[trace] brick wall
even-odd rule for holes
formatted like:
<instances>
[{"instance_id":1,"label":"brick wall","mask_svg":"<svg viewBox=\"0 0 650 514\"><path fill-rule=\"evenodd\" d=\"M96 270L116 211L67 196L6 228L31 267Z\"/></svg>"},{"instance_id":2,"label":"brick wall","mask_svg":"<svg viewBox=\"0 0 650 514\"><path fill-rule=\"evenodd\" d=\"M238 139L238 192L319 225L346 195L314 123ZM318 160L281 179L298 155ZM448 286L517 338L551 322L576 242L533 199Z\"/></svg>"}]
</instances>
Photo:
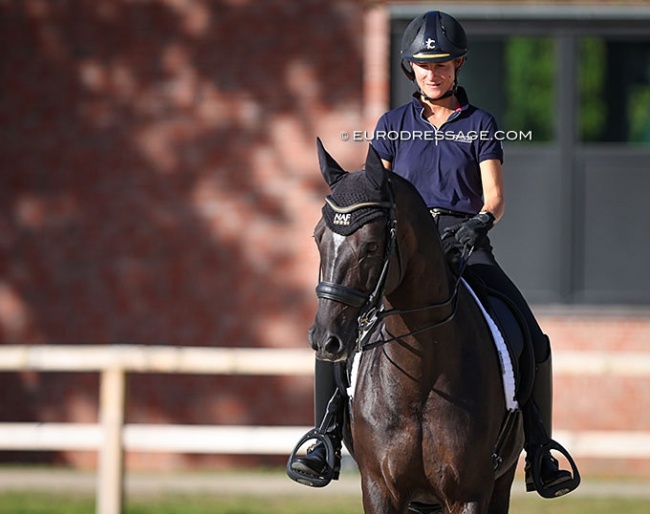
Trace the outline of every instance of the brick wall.
<instances>
[{"instance_id":1,"label":"brick wall","mask_svg":"<svg viewBox=\"0 0 650 514\"><path fill-rule=\"evenodd\" d=\"M579 374L580 369L576 369L577 374L556 373L554 379L554 426L557 430L580 431L627 431L645 433L650 432L650 376L617 376ZM550 337L555 355L560 354L564 351L602 351L615 355L619 352L636 352L648 357L650 334L650 315L637 309L636 314L612 313L602 310L593 313L539 314L540 324ZM627 475L642 475L650 478L650 461L646 459L612 459L582 458L577 460L583 474Z\"/></svg>"},{"instance_id":2,"label":"brick wall","mask_svg":"<svg viewBox=\"0 0 650 514\"><path fill-rule=\"evenodd\" d=\"M0 2L0 125L2 129L0 173L0 343L51 344L119 343L266 347L303 346L315 305L316 251L310 236L320 213L324 184L317 167L314 138L320 135L344 166L358 169L366 150L338 139L343 127L361 128L363 14L359 3L350 0L274 1L40 1ZM127 419L132 422L305 424L311 414L311 379L132 376ZM97 379L94 375L3 374L0 378L3 400L0 404L0 421L96 421Z\"/></svg>"}]
</instances>

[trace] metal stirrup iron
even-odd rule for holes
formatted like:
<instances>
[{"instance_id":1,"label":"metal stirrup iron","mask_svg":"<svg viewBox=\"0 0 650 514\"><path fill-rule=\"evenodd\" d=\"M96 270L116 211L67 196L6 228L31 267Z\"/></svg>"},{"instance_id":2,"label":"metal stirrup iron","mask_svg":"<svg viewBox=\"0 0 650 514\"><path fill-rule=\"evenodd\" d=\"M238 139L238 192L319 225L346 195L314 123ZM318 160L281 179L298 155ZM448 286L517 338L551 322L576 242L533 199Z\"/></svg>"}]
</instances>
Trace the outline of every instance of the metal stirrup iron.
<instances>
[{"instance_id":1,"label":"metal stirrup iron","mask_svg":"<svg viewBox=\"0 0 650 514\"><path fill-rule=\"evenodd\" d=\"M532 475L536 490L540 496L549 499L555 498L563 496L576 489L580 483L580 475L577 466L568 451L561 445L553 439L549 439L546 443L537 448L532 464ZM562 454L568 461L572 469L572 478L569 480L565 480L558 484L552 485L546 485L542 482L541 475L542 461L545 454L551 450L555 450Z\"/></svg>"},{"instance_id":2,"label":"metal stirrup iron","mask_svg":"<svg viewBox=\"0 0 650 514\"><path fill-rule=\"evenodd\" d=\"M340 459L340 445L334 446L331 435L331 428L336 422L337 413L340 407L341 399L341 393L337 390L328 403L326 413L319 427L311 430L304 435L299 441L290 455L286 467L286 472L289 478L303 485L315 487L324 487L330 483L333 479L338 479L339 470L337 464L337 459ZM310 440L316 440L324 445L326 453L327 471L320 477L311 476L294 470L291 466L295 459L297 453L304 444Z\"/></svg>"}]
</instances>

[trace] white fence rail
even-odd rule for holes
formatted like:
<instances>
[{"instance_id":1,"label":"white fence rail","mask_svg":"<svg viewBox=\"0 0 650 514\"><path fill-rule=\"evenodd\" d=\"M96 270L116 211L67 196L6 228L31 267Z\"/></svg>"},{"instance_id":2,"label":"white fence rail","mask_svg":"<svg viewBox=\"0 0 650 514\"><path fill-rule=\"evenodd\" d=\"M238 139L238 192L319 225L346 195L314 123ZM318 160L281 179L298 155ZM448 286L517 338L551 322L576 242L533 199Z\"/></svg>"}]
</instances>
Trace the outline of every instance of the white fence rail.
<instances>
[{"instance_id":1,"label":"white fence rail","mask_svg":"<svg viewBox=\"0 0 650 514\"><path fill-rule=\"evenodd\" d=\"M297 440L310 427L264 427L124 424L126 373L171 373L257 375L311 375L313 371L313 352L307 349L261 349L150 346L129 345L28 346L0 345L0 371L97 372L101 373L99 417L99 424L49 423L0 423L0 450L95 450L99 452L96 514L118 514L122 512L124 484L124 451L236 454L288 454ZM605 432L588 431L576 432L556 431L556 435L575 457L628 458L650 459L650 433L617 431ZM650 376L650 353L632 352L565 352L554 354L555 374L590 375Z\"/></svg>"}]
</instances>

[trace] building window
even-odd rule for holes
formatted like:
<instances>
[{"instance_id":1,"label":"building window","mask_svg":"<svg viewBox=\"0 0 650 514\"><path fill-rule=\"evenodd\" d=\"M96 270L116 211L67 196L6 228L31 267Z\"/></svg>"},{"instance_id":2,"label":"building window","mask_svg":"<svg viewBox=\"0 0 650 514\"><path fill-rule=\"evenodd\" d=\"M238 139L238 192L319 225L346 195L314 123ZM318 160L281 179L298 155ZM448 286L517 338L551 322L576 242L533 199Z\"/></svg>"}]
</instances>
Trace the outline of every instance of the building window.
<instances>
[{"instance_id":1,"label":"building window","mask_svg":"<svg viewBox=\"0 0 650 514\"><path fill-rule=\"evenodd\" d=\"M475 36L470 38L470 49L467 66L463 68L460 77L460 83L466 86L471 103L493 114L502 130L527 133L532 132L532 139L515 140L512 142L549 142L555 138L553 108L555 101L555 43L553 39L544 37L524 37Z\"/></svg>"},{"instance_id":2,"label":"building window","mask_svg":"<svg viewBox=\"0 0 650 514\"><path fill-rule=\"evenodd\" d=\"M599 37L584 37L579 40L579 132L581 141L588 143L641 143L650 144L650 41L628 40Z\"/></svg>"}]
</instances>

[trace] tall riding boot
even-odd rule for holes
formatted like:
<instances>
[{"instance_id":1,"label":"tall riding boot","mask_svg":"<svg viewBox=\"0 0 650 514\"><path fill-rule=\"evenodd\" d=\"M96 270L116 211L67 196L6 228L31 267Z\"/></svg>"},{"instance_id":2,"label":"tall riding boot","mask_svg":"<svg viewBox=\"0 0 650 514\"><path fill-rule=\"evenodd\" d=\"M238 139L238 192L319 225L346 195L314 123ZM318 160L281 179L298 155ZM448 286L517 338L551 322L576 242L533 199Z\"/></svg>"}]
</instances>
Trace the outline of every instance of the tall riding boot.
<instances>
[{"instance_id":1,"label":"tall riding boot","mask_svg":"<svg viewBox=\"0 0 650 514\"><path fill-rule=\"evenodd\" d=\"M526 478L526 491L536 490L533 474L533 465L538 451L545 452L541 455L540 478L544 487L555 487L572 479L571 472L559 469L558 462L551 454L549 450L541 447L551 440L552 432L552 396L553 392L552 375L552 358L549 344L546 360L536 365L536 373L531 398L524 407L524 424L526 439L525 449L527 454L525 470Z\"/></svg>"},{"instance_id":2,"label":"tall riding boot","mask_svg":"<svg viewBox=\"0 0 650 514\"><path fill-rule=\"evenodd\" d=\"M327 437L332 444L335 454L334 479L338 478L338 474L340 466L340 455L342 436L342 426L341 416L337 413L328 427L322 427L323 421L328 413L328 406L337 390L335 375L335 364L317 360L315 368L315 386L314 395L315 417L315 426L326 430L322 437ZM327 446L320 440L308 449L306 456L293 459L290 465L293 471L319 479L328 474L329 468L327 456Z\"/></svg>"},{"instance_id":3,"label":"tall riding boot","mask_svg":"<svg viewBox=\"0 0 650 514\"><path fill-rule=\"evenodd\" d=\"M315 427L319 427L322 423L327 411L327 407L329 402L337 388L335 373L335 364L331 362L315 360L314 407L314 413Z\"/></svg>"}]
</instances>

